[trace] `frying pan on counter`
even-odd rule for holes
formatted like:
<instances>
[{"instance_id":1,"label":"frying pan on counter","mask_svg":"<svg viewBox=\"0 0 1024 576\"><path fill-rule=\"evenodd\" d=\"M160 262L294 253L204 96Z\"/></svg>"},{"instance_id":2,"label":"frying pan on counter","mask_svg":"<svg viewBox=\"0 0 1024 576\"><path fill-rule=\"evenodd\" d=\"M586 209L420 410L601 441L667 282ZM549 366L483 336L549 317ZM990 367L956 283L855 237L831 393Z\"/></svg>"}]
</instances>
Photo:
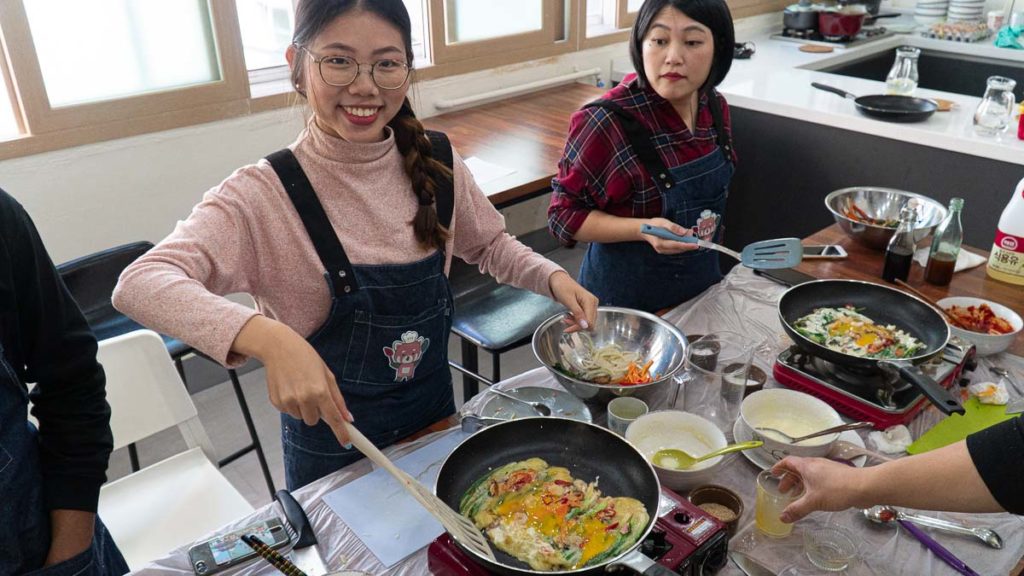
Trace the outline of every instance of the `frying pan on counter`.
<instances>
[{"instance_id":1,"label":"frying pan on counter","mask_svg":"<svg viewBox=\"0 0 1024 576\"><path fill-rule=\"evenodd\" d=\"M917 122L925 120L938 110L939 106L934 100L900 95L876 95L858 96L835 87L815 82L811 82L812 86L818 89L836 94L848 99L852 99L859 112L867 116L893 122Z\"/></svg>"},{"instance_id":2,"label":"frying pan on counter","mask_svg":"<svg viewBox=\"0 0 1024 576\"><path fill-rule=\"evenodd\" d=\"M536 457L543 459L550 465L568 468L573 477L589 482L598 479L602 495L635 498L643 504L650 517L643 534L629 550L592 566L555 572L540 572L532 570L529 565L491 546L496 560L491 560L459 545L476 562L495 574L510 575L557 574L604 574L608 571L625 569L648 576L673 576L675 572L645 557L638 548L653 527L658 515L660 484L653 468L639 451L621 437L608 430L592 424L554 417L518 418L485 428L462 442L446 459L439 470L436 485L436 495L453 509L458 510L463 496L478 480L504 464Z\"/></svg>"},{"instance_id":3,"label":"frying pan on counter","mask_svg":"<svg viewBox=\"0 0 1024 576\"><path fill-rule=\"evenodd\" d=\"M915 297L896 289L873 283L851 280L818 280L796 285L785 292L778 303L780 319L785 331L798 347L810 354L853 371L881 371L897 374L901 380L917 388L944 414L965 413L961 403L953 394L916 367L942 353L950 337L949 328L945 320L934 308ZM839 308L852 305L859 312L881 325L894 325L923 343L925 348L912 357L896 359L879 359L856 356L831 349L804 336L794 326L797 321L820 308Z\"/></svg>"}]
</instances>

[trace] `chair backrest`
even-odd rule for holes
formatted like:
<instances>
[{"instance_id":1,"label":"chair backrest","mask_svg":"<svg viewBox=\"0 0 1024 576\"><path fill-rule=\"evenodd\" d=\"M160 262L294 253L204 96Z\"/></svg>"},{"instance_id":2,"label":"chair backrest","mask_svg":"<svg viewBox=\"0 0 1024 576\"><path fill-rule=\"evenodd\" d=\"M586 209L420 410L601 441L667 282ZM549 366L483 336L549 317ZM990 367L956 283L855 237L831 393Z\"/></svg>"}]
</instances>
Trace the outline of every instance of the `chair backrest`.
<instances>
[{"instance_id":1,"label":"chair backrest","mask_svg":"<svg viewBox=\"0 0 1024 576\"><path fill-rule=\"evenodd\" d=\"M109 315L117 314L111 303L111 297L121 272L129 265L153 247L152 243L143 241L118 246L84 256L57 266L58 271L74 299L83 312L91 327Z\"/></svg>"},{"instance_id":2,"label":"chair backrest","mask_svg":"<svg viewBox=\"0 0 1024 576\"><path fill-rule=\"evenodd\" d=\"M189 447L200 447L211 461L217 461L212 445L198 418L196 409L183 384L163 341L157 333L149 330L137 330L99 342L98 359L106 374L108 401L111 407L111 423L115 450L177 425Z\"/></svg>"}]
</instances>

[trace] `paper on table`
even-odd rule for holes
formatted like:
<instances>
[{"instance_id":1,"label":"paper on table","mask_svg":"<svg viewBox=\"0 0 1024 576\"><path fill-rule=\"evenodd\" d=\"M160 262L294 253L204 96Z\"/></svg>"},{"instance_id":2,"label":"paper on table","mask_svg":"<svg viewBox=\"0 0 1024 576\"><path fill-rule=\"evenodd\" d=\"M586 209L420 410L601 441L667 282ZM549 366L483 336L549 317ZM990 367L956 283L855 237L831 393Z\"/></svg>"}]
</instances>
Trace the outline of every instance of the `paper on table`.
<instances>
[{"instance_id":1,"label":"paper on table","mask_svg":"<svg viewBox=\"0 0 1024 576\"><path fill-rule=\"evenodd\" d=\"M464 162L472 174L478 186L482 186L490 182L514 173L514 169L505 167L484 161L474 156L465 158Z\"/></svg>"},{"instance_id":2,"label":"paper on table","mask_svg":"<svg viewBox=\"0 0 1024 576\"><path fill-rule=\"evenodd\" d=\"M987 262L987 259L983 256L975 254L966 250L960 250L955 267L954 272L959 272L968 269L976 267ZM930 248L921 248L916 251L914 255L914 260L922 266L926 266Z\"/></svg>"},{"instance_id":3,"label":"paper on table","mask_svg":"<svg viewBox=\"0 0 1024 576\"><path fill-rule=\"evenodd\" d=\"M323 500L351 529L384 566L389 568L429 543L444 532L442 527L386 470L378 469L325 495ZM454 431L395 461L397 466L411 475L428 488L433 489L442 462L468 434L458 431Z\"/></svg>"}]
</instances>

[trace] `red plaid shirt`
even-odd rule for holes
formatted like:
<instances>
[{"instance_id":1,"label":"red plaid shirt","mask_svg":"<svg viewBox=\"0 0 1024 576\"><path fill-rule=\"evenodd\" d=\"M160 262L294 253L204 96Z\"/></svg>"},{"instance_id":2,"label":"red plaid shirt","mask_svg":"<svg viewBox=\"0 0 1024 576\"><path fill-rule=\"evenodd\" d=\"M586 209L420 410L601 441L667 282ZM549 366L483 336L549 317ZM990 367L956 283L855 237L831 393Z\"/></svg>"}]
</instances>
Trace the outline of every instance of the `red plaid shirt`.
<instances>
[{"instance_id":1,"label":"red plaid shirt","mask_svg":"<svg viewBox=\"0 0 1024 576\"><path fill-rule=\"evenodd\" d=\"M595 107L578 110L571 118L569 133L557 175L552 182L553 191L548 211L549 230L566 246L575 245L573 237L592 210L599 210L617 216L643 218L662 216L662 193L655 185L630 145L617 119L608 111ZM701 97L695 133L691 133L671 104L652 89L641 89L632 75L602 97L614 102L637 117L652 135L653 142L666 168L671 169L706 155L716 148L716 135L706 95ZM725 130L731 135L729 108L719 93Z\"/></svg>"}]
</instances>

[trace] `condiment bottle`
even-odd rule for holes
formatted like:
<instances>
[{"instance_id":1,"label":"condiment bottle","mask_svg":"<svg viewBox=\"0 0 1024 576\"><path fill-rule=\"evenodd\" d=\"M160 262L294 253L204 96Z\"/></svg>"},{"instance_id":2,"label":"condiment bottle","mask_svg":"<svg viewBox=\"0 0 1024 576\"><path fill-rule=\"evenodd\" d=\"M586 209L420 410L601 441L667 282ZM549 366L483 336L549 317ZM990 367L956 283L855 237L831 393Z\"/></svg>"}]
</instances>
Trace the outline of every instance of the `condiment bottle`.
<instances>
[{"instance_id":1,"label":"condiment bottle","mask_svg":"<svg viewBox=\"0 0 1024 576\"><path fill-rule=\"evenodd\" d=\"M900 222L887 247L882 274L882 278L887 281L893 283L898 279L904 281L908 279L916 243L914 237L914 225L917 218L917 212L915 208L908 205L903 207L900 213Z\"/></svg>"},{"instance_id":2,"label":"condiment bottle","mask_svg":"<svg viewBox=\"0 0 1024 576\"><path fill-rule=\"evenodd\" d=\"M962 242L963 234L960 216L964 201L962 198L953 198L950 202L949 211L946 218L936 228L925 272L925 281L937 285L948 285L951 281Z\"/></svg>"},{"instance_id":3,"label":"condiment bottle","mask_svg":"<svg viewBox=\"0 0 1024 576\"><path fill-rule=\"evenodd\" d=\"M997 280L1019 285L1024 285L1024 178L1016 187L1010 201L1002 213L987 268L988 275Z\"/></svg>"}]
</instances>

